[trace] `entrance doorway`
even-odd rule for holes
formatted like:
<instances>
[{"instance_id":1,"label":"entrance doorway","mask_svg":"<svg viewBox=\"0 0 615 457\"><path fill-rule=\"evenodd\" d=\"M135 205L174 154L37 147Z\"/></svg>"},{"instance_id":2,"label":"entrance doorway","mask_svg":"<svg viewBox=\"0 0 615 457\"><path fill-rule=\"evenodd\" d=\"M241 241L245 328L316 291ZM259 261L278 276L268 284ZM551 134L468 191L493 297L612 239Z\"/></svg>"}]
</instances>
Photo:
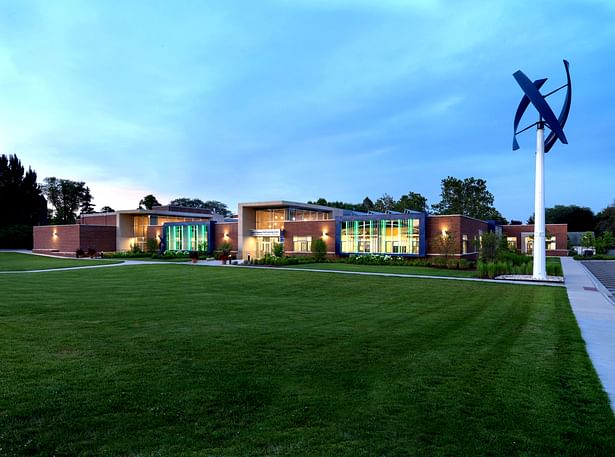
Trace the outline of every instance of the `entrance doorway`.
<instances>
[{"instance_id":1,"label":"entrance doorway","mask_svg":"<svg viewBox=\"0 0 615 457\"><path fill-rule=\"evenodd\" d=\"M271 255L273 254L273 247L275 243L279 243L279 237L256 237L256 258L263 258L266 254Z\"/></svg>"}]
</instances>

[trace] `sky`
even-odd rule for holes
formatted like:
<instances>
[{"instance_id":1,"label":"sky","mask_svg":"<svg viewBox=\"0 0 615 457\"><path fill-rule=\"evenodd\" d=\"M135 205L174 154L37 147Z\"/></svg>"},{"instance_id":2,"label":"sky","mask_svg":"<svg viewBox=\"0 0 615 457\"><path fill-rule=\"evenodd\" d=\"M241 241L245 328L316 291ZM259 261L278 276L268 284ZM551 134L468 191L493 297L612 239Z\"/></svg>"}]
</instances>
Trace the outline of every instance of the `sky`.
<instances>
[{"instance_id":1,"label":"sky","mask_svg":"<svg viewBox=\"0 0 615 457\"><path fill-rule=\"evenodd\" d=\"M577 204L599 212L615 199L615 0L474 1L458 0L243 0L154 1L0 0L0 154L15 154L38 173L39 182L49 176L85 182L91 189L96 208L135 209L143 196L152 193L163 204L180 197L223 201L234 211L238 202L278 200L306 201L320 198L360 203L366 195L374 200L386 193L396 198L411 191L426 196L430 205L439 202L441 180L448 176L485 178L498 210L508 219L525 220L533 213L535 130L519 135L520 151L511 151L513 116L523 93L511 75L520 68L531 79L548 78L543 94L566 83L562 59L569 60L573 86L572 107L565 130L569 145L556 144L545 159L546 206ZM547 99L558 114L564 94L563 90ZM531 107L521 125L533 124L537 117Z\"/></svg>"}]
</instances>

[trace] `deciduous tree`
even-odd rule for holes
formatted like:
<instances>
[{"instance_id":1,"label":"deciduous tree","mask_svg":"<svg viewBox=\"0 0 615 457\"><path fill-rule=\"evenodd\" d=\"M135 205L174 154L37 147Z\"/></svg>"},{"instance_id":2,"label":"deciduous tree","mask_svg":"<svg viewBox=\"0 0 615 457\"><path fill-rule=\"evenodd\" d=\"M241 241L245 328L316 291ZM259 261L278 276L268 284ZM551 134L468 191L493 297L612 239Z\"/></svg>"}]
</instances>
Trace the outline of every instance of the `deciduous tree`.
<instances>
[{"instance_id":1,"label":"deciduous tree","mask_svg":"<svg viewBox=\"0 0 615 457\"><path fill-rule=\"evenodd\" d=\"M226 204L222 202L214 200L203 201L197 198L187 198L178 198L173 200L168 204L173 205L194 208L208 209L218 214L225 216L231 216L232 212L228 208Z\"/></svg>"},{"instance_id":2,"label":"deciduous tree","mask_svg":"<svg viewBox=\"0 0 615 457\"><path fill-rule=\"evenodd\" d=\"M140 200L139 205L139 209L145 209L150 210L155 206L159 206L161 205L153 194L148 194Z\"/></svg>"},{"instance_id":3,"label":"deciduous tree","mask_svg":"<svg viewBox=\"0 0 615 457\"><path fill-rule=\"evenodd\" d=\"M91 207L91 203L92 197L89 189L84 182L79 182L66 179L59 179L55 177L47 177L44 182L42 189L53 208L53 216L52 221L57 224L73 224L76 220L78 210Z\"/></svg>"},{"instance_id":4,"label":"deciduous tree","mask_svg":"<svg viewBox=\"0 0 615 457\"><path fill-rule=\"evenodd\" d=\"M441 201L431 207L435 214L459 214L483 220L495 220L501 223L507 223L506 219L493 207L494 201L494 196L488 191L486 180L472 177L463 179L463 180L449 176L441 181Z\"/></svg>"}]
</instances>

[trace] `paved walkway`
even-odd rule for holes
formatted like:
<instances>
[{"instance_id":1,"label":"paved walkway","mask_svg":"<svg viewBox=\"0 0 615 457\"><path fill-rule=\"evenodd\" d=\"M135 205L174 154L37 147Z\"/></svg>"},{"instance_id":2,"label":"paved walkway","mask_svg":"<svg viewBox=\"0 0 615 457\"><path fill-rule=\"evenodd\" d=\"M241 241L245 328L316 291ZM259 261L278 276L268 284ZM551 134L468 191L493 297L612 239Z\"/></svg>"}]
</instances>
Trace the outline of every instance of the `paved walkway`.
<instances>
[{"instance_id":1,"label":"paved walkway","mask_svg":"<svg viewBox=\"0 0 615 457\"><path fill-rule=\"evenodd\" d=\"M596 371L610 399L612 407L615 411L615 303L611 302L607 292L603 285L599 283L581 263L569 257L562 257L561 260L566 280L566 287L571 306L586 344L588 353Z\"/></svg>"}]
</instances>

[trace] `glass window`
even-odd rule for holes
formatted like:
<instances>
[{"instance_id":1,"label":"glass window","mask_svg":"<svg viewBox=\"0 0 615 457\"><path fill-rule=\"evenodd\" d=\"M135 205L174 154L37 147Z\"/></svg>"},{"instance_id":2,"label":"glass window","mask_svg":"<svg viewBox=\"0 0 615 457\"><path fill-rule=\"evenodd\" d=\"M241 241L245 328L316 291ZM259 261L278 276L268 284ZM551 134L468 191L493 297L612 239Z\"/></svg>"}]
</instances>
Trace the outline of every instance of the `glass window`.
<instances>
[{"instance_id":1,"label":"glass window","mask_svg":"<svg viewBox=\"0 0 615 457\"><path fill-rule=\"evenodd\" d=\"M282 229L284 224L285 218L285 210L282 208L278 209L274 209L256 210L256 229Z\"/></svg>"},{"instance_id":2,"label":"glass window","mask_svg":"<svg viewBox=\"0 0 615 457\"><path fill-rule=\"evenodd\" d=\"M347 221L342 222L340 238L341 244L341 252L353 254L367 253L390 254L419 254L419 219L388 219L386 220L369 220Z\"/></svg>"},{"instance_id":3,"label":"glass window","mask_svg":"<svg viewBox=\"0 0 615 457\"><path fill-rule=\"evenodd\" d=\"M462 236L462 254L467 254L468 252L468 236L469 235L465 234L463 235Z\"/></svg>"},{"instance_id":4,"label":"glass window","mask_svg":"<svg viewBox=\"0 0 615 457\"><path fill-rule=\"evenodd\" d=\"M507 243L509 248L513 249L517 249L517 237L509 236L507 238Z\"/></svg>"},{"instance_id":5,"label":"glass window","mask_svg":"<svg viewBox=\"0 0 615 457\"><path fill-rule=\"evenodd\" d=\"M174 251L179 250L184 251L189 250L208 251L208 228L207 224L190 225L168 225L166 228L166 250Z\"/></svg>"},{"instance_id":6,"label":"glass window","mask_svg":"<svg viewBox=\"0 0 615 457\"><path fill-rule=\"evenodd\" d=\"M311 252L311 248L312 238L311 236L293 236L293 250L296 252Z\"/></svg>"},{"instance_id":7,"label":"glass window","mask_svg":"<svg viewBox=\"0 0 615 457\"><path fill-rule=\"evenodd\" d=\"M555 250L556 248L556 238L555 236L551 236L551 237L546 239L546 250Z\"/></svg>"}]
</instances>

